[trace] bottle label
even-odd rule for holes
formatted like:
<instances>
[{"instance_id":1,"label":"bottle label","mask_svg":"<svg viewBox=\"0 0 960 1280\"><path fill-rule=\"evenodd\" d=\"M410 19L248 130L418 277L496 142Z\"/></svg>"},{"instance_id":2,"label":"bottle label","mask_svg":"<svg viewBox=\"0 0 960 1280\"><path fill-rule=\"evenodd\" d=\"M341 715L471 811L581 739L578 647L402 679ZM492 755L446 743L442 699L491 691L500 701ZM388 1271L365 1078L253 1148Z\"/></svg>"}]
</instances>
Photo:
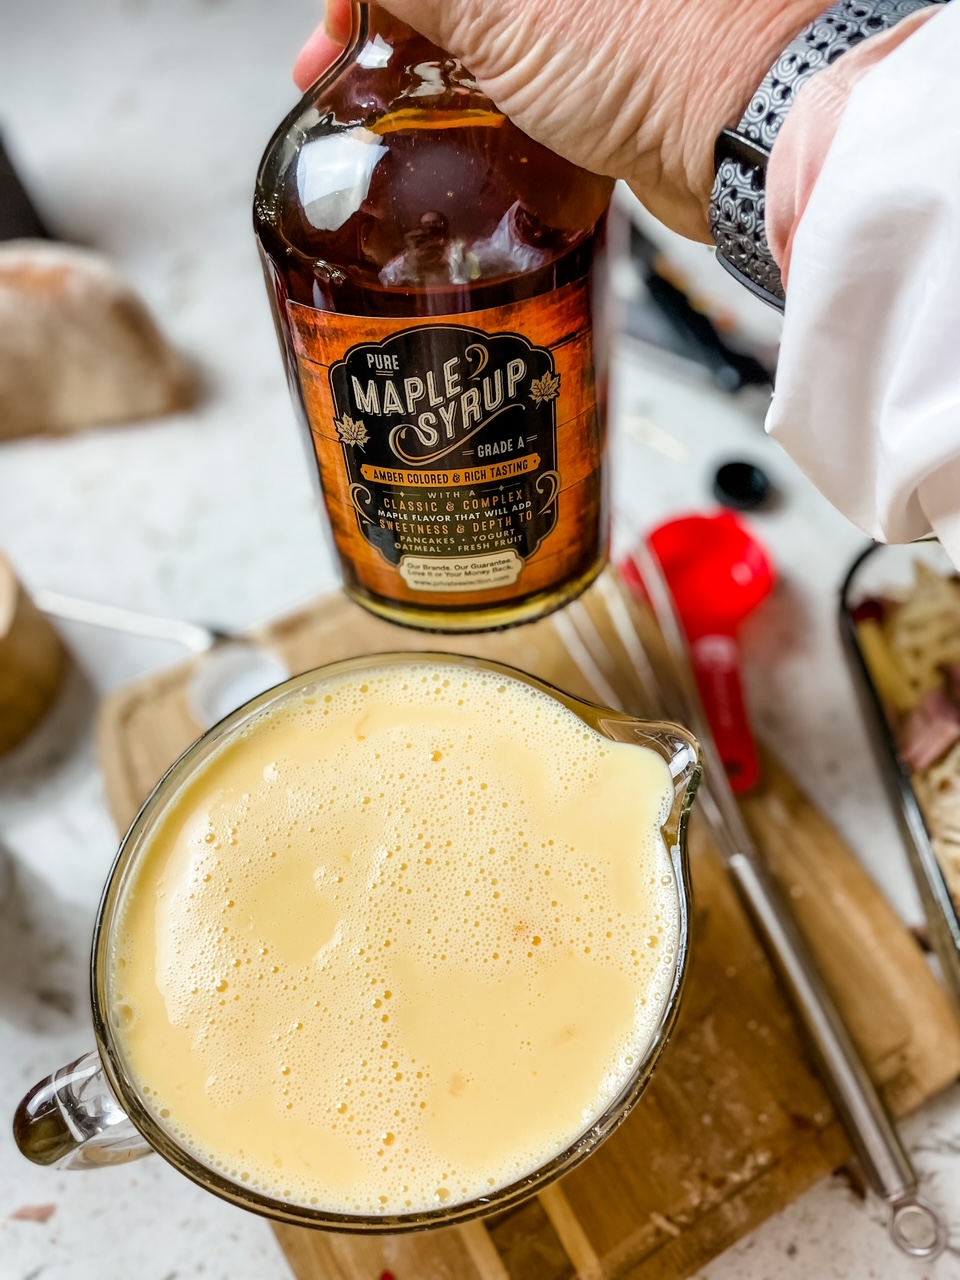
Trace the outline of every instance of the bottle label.
<instances>
[{"instance_id":1,"label":"bottle label","mask_svg":"<svg viewBox=\"0 0 960 1280\"><path fill-rule=\"evenodd\" d=\"M587 287L583 281L534 299L477 312L419 320L361 317L318 311L290 301L287 306L305 406L338 550L362 585L386 599L431 607L490 606L558 587L589 569L599 552L599 470L602 441L597 417Z\"/></svg>"}]
</instances>

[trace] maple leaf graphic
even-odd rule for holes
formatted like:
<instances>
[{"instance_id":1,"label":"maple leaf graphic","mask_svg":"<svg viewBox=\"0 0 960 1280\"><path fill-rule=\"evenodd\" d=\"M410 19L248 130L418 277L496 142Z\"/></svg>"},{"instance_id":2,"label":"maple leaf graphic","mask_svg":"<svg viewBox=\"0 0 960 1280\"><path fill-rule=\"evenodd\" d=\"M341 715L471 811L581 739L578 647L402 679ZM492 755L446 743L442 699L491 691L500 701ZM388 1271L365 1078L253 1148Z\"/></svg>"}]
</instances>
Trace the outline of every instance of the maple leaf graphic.
<instances>
[{"instance_id":1,"label":"maple leaf graphic","mask_svg":"<svg viewBox=\"0 0 960 1280\"><path fill-rule=\"evenodd\" d=\"M334 422L340 439L342 443L363 449L369 438L363 420L354 420L345 414Z\"/></svg>"},{"instance_id":2,"label":"maple leaf graphic","mask_svg":"<svg viewBox=\"0 0 960 1280\"><path fill-rule=\"evenodd\" d=\"M532 379L530 395L535 404L556 399L559 394L560 384L560 375L552 375L548 370L540 379Z\"/></svg>"}]
</instances>

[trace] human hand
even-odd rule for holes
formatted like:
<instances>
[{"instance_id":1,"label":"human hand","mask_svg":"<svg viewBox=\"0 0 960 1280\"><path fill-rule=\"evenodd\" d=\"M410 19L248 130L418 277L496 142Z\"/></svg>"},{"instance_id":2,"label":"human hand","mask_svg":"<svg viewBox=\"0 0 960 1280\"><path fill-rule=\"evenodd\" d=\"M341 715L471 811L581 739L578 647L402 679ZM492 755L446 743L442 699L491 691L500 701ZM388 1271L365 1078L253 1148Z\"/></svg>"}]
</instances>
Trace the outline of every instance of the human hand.
<instances>
[{"instance_id":1,"label":"human hand","mask_svg":"<svg viewBox=\"0 0 960 1280\"><path fill-rule=\"evenodd\" d=\"M382 0L383 7L464 62L485 92L523 131L586 170L627 180L644 205L669 227L691 238L709 241L709 199L714 177L713 148L717 133L739 121L753 92L785 45L824 8L823 0ZM318 29L300 54L295 69L295 80L304 90L342 49L350 34L350 0L328 0L325 26Z\"/></svg>"}]
</instances>

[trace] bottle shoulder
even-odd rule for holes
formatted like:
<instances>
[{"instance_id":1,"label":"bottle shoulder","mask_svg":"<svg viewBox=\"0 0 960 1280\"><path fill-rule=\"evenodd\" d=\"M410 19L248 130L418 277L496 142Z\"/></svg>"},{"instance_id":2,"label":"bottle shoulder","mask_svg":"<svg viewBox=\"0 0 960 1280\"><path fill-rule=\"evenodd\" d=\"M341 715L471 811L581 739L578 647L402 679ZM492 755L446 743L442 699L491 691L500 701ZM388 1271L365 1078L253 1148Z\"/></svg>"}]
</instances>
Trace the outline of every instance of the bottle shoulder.
<instances>
[{"instance_id":1,"label":"bottle shoulder","mask_svg":"<svg viewBox=\"0 0 960 1280\"><path fill-rule=\"evenodd\" d=\"M283 122L266 149L258 176L254 215L262 247L284 275L314 276L309 292L322 295L340 284L391 291L462 288L541 271L591 237L608 203L611 181L575 168L522 133L491 102L460 63L423 41L382 49L373 36L312 89Z\"/></svg>"}]
</instances>

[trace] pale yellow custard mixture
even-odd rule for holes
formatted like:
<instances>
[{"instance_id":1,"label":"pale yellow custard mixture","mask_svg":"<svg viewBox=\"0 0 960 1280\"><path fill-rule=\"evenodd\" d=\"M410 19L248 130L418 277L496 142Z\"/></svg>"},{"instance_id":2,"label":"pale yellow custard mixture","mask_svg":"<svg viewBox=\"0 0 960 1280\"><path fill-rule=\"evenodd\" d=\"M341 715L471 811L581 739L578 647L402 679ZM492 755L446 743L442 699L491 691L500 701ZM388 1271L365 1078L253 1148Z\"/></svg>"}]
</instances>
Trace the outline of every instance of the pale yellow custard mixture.
<instances>
[{"instance_id":1,"label":"pale yellow custard mixture","mask_svg":"<svg viewBox=\"0 0 960 1280\"><path fill-rule=\"evenodd\" d=\"M185 1149L226 1177L277 1199L345 1214L391 1214L430 1209L486 1194L527 1174L565 1149L617 1096L651 1041L674 981L679 921L679 895L660 829L674 797L668 766L650 749L611 743L546 694L503 674L450 665L400 662L355 675L335 675L293 692L221 748L161 816L121 903L109 981L110 1014L125 1063L150 1110Z\"/></svg>"}]
</instances>

